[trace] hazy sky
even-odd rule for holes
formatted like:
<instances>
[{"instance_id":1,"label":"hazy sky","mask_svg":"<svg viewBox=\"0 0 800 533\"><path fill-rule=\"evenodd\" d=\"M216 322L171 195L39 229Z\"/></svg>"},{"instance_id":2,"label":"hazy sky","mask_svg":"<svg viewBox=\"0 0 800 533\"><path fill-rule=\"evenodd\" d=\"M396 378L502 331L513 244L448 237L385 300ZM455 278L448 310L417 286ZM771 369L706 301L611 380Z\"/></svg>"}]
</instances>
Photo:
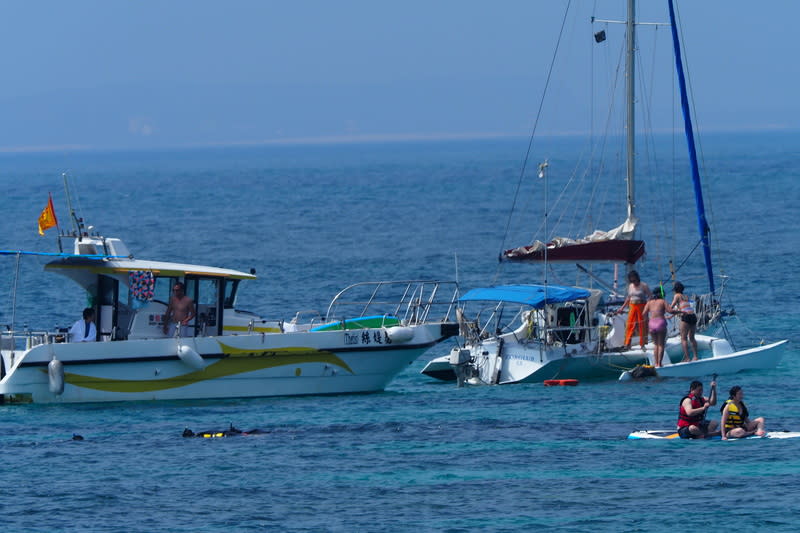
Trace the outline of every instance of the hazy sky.
<instances>
[{"instance_id":1,"label":"hazy sky","mask_svg":"<svg viewBox=\"0 0 800 533\"><path fill-rule=\"evenodd\" d=\"M536 112L567 0L421 0L253 1L166 0L152 1L72 0L10 1L2 3L0 72L1 150L52 147L129 148L265 142L290 139L439 137L528 134ZM705 130L800 129L798 45L796 23L800 16L799 0L678 0L699 118ZM583 66L564 76L553 91L561 132L586 130L579 111L585 105L588 67ZM569 28L583 40L571 50L587 50L592 29L588 17L621 18L625 14L622 0L574 0ZM640 8L640 20L666 22L665 1L646 0ZM666 50L668 30L659 35L658 54ZM618 46L610 36L608 56L616 58ZM569 44L561 49L568 58Z\"/></svg>"}]
</instances>

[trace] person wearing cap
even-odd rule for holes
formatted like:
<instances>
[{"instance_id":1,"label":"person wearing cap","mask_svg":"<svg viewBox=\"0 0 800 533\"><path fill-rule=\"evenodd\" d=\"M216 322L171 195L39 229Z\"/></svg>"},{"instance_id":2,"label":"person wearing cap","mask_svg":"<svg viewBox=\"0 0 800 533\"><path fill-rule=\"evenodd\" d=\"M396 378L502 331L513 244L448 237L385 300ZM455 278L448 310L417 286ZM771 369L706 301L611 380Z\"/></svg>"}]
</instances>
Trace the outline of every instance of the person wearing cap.
<instances>
[{"instance_id":1,"label":"person wearing cap","mask_svg":"<svg viewBox=\"0 0 800 533\"><path fill-rule=\"evenodd\" d=\"M716 388L716 381L711 381L711 394L709 398L703 397L703 384L699 381L691 381L689 393L681 399L677 427L680 438L688 439L693 438L706 438L720 434L715 420L707 421L706 416L708 408L716 404L717 397Z\"/></svg>"}]
</instances>

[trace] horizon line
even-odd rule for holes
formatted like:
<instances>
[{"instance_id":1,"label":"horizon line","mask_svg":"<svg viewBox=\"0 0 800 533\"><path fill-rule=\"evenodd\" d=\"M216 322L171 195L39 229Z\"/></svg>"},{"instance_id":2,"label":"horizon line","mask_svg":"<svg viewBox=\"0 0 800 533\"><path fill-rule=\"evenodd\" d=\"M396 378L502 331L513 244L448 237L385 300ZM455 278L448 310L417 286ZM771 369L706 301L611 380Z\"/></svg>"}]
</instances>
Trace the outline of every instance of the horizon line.
<instances>
[{"instance_id":1,"label":"horizon line","mask_svg":"<svg viewBox=\"0 0 800 533\"><path fill-rule=\"evenodd\" d=\"M231 141L216 141L167 145L163 146L99 146L82 144L39 145L17 146L0 146L0 154L18 154L68 152L86 152L151 151L208 148L275 146L302 146L392 142L474 140L529 138L530 134L502 132L471 132L469 133L441 133L338 135L294 137L253 140ZM765 125L765 126L737 129L708 129L705 133L734 133L792 131L798 129L785 125ZM539 135L543 138L579 137L592 135L590 131L583 130L573 130ZM651 132L658 135L680 133L682 129L667 129Z\"/></svg>"}]
</instances>

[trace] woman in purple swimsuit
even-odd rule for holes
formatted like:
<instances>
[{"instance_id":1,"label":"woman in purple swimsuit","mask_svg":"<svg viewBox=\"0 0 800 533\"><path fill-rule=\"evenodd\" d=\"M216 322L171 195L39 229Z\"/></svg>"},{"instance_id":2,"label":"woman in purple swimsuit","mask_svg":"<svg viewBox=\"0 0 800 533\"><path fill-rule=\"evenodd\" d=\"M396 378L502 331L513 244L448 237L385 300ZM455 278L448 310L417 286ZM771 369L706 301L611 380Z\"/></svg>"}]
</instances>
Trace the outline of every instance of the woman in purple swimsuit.
<instances>
[{"instance_id":1,"label":"woman in purple swimsuit","mask_svg":"<svg viewBox=\"0 0 800 533\"><path fill-rule=\"evenodd\" d=\"M643 310L643 314L648 320L649 331L654 343L654 358L656 367L661 367L664 354L667 329L666 312L675 313L664 298L664 291L662 286L658 284L653 291L653 297L645 306Z\"/></svg>"}]
</instances>

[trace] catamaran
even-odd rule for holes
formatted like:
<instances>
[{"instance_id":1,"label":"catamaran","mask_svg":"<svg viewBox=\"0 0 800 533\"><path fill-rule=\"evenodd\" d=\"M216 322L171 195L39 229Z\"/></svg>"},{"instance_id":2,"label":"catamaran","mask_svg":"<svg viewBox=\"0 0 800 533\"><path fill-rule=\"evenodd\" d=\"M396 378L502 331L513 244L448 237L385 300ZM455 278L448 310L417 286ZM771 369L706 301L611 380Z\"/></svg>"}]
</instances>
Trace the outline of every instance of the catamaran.
<instances>
[{"instance_id":1,"label":"catamaran","mask_svg":"<svg viewBox=\"0 0 800 533\"><path fill-rule=\"evenodd\" d=\"M609 231L596 230L587 235L571 237L548 237L547 176L551 163L545 159L537 171L544 184L544 233L549 239L502 251L501 261L544 263L544 282L537 285L512 285L487 287L473 290L461 297L459 313L462 343L445 356L435 358L423 368L422 373L438 379L487 384L499 384L584 378L632 377L632 369L655 365L654 344L648 343L640 349L632 338L634 349L627 346L624 333L627 316L613 313L622 297L614 284L604 282L582 263L624 265L629 270L645 255L645 241L637 237L639 226L634 191L636 172L635 120L636 84L636 2L628 0L625 27L625 148L626 218ZM736 372L746 369L774 368L781 359L783 341L737 350L730 339L706 335L697 335L700 360L677 363L683 354L678 332L678 318L673 318L669 323L663 368L654 369L658 375L687 377ZM700 332L724 321L725 314L720 303L724 286L717 288L712 267L709 228L706 218L692 124L673 3L669 0L670 25L700 236L708 284L708 293L692 296ZM572 262L607 290L551 284L548 279L548 266ZM594 33L595 42L606 41L605 29ZM475 302L480 302L477 312L470 314L465 310ZM613 24L621 21L593 19L593 23Z\"/></svg>"},{"instance_id":2,"label":"catamaran","mask_svg":"<svg viewBox=\"0 0 800 533\"><path fill-rule=\"evenodd\" d=\"M241 284L257 277L252 273L201 265L136 259L121 239L104 237L86 228L71 210L74 230L59 234L59 240L73 241L72 253L0 252L20 260L29 254L52 256L44 271L58 274L80 285L86 292L96 316L96 337L89 342L71 342L66 330L16 329L13 324L0 334L0 403L58 403L229 398L378 392L425 351L457 333L457 325L451 318L458 289L456 282L427 280L369 282L354 284L336 294L324 314L297 313L291 320L269 320L235 307ZM195 306L195 317L186 328L175 328L174 335L165 334L164 319L172 288L179 281Z\"/></svg>"}]
</instances>

